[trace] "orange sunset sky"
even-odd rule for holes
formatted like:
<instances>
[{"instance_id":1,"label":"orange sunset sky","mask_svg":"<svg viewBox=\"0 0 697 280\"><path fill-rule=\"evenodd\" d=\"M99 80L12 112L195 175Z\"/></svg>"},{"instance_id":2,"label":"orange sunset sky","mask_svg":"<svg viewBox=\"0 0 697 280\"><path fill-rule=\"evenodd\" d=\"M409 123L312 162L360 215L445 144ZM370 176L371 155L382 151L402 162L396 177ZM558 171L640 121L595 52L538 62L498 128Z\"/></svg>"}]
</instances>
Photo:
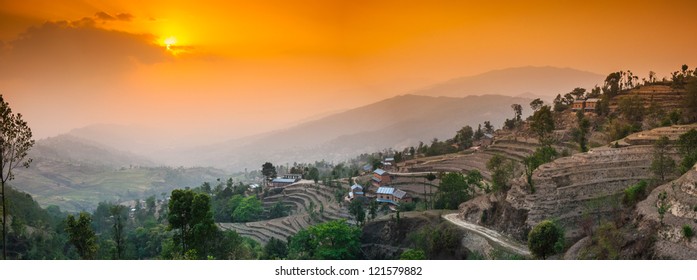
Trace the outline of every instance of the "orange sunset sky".
<instances>
[{"instance_id":1,"label":"orange sunset sky","mask_svg":"<svg viewBox=\"0 0 697 280\"><path fill-rule=\"evenodd\" d=\"M531 65L566 67L603 74L629 69L643 78L653 69L661 78L685 64L697 63L697 1L342 1L78 1L0 0L0 91L15 111L23 113L38 139L94 123L136 124L166 130L184 131L182 135L223 140L280 128L317 115L363 105L454 78L505 68Z\"/></svg>"}]
</instances>

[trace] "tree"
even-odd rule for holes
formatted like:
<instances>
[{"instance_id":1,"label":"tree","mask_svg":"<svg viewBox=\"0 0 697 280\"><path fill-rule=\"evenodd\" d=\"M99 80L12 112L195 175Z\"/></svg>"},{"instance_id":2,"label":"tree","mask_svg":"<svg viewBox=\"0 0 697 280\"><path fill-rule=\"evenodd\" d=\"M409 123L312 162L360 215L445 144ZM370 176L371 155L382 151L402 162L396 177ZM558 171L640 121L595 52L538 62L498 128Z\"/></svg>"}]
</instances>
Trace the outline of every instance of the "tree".
<instances>
[{"instance_id":1,"label":"tree","mask_svg":"<svg viewBox=\"0 0 697 280\"><path fill-rule=\"evenodd\" d=\"M515 164L512 160L504 158L504 157L496 153L487 163L487 168L491 173L493 188L494 191L506 191L508 188L508 181L514 176L515 168Z\"/></svg>"},{"instance_id":2,"label":"tree","mask_svg":"<svg viewBox=\"0 0 697 280\"><path fill-rule=\"evenodd\" d=\"M537 134L539 139L540 143L547 144L551 141L550 134L554 131L555 127L553 116L550 106L542 106L539 110L534 113L531 120L532 121L530 125L532 130Z\"/></svg>"},{"instance_id":3,"label":"tree","mask_svg":"<svg viewBox=\"0 0 697 280\"><path fill-rule=\"evenodd\" d=\"M482 137L484 137L484 130L483 132L482 127L480 123L478 126L478 127L473 136L473 140L477 141L481 140Z\"/></svg>"},{"instance_id":4,"label":"tree","mask_svg":"<svg viewBox=\"0 0 697 280\"><path fill-rule=\"evenodd\" d=\"M348 225L345 220L336 220L316 225L300 231L289 239L289 258L294 259L340 260L357 259L360 255L360 242L361 230L354 226Z\"/></svg>"},{"instance_id":5,"label":"tree","mask_svg":"<svg viewBox=\"0 0 697 280\"><path fill-rule=\"evenodd\" d=\"M114 242L116 246L115 259L122 259L125 247L125 237L124 230L125 224L128 218L128 212L126 207L122 205L114 205L109 209L110 213L113 220L112 233L112 237Z\"/></svg>"},{"instance_id":6,"label":"tree","mask_svg":"<svg viewBox=\"0 0 697 280\"><path fill-rule=\"evenodd\" d=\"M309 171L308 176L309 174L309 179L310 179L314 180L315 184L317 184L319 180L319 171L316 167L312 167Z\"/></svg>"},{"instance_id":7,"label":"tree","mask_svg":"<svg viewBox=\"0 0 697 280\"><path fill-rule=\"evenodd\" d=\"M689 122L693 122L697 121L697 77L691 77L688 81L685 87L686 88L685 103L687 111L686 113Z\"/></svg>"},{"instance_id":8,"label":"tree","mask_svg":"<svg viewBox=\"0 0 697 280\"><path fill-rule=\"evenodd\" d=\"M583 111L579 110L577 113L577 120L578 126L572 130L572 135L573 137L579 145L579 150L582 152L588 152L587 141L587 134L589 133L590 125L590 121L584 115Z\"/></svg>"},{"instance_id":9,"label":"tree","mask_svg":"<svg viewBox=\"0 0 697 280\"><path fill-rule=\"evenodd\" d=\"M265 259L274 260L281 260L286 258L288 254L288 247L287 243L281 240L272 237L264 247L264 255Z\"/></svg>"},{"instance_id":10,"label":"tree","mask_svg":"<svg viewBox=\"0 0 697 280\"><path fill-rule=\"evenodd\" d=\"M262 165L262 175L264 175L267 179L274 178L277 176L276 168L275 167L272 163L268 162L267 162Z\"/></svg>"},{"instance_id":11,"label":"tree","mask_svg":"<svg viewBox=\"0 0 697 280\"><path fill-rule=\"evenodd\" d=\"M263 206L260 200L253 196L249 196L242 199L240 203L235 209L233 213L232 212L233 221L238 222L248 222L257 220L263 212Z\"/></svg>"},{"instance_id":12,"label":"tree","mask_svg":"<svg viewBox=\"0 0 697 280\"><path fill-rule=\"evenodd\" d=\"M641 127L641 123L643 119L645 112L643 101L640 97L635 95L630 97L621 99L618 103L618 111L624 116L626 120L630 121L633 125L638 126L639 130Z\"/></svg>"},{"instance_id":13,"label":"tree","mask_svg":"<svg viewBox=\"0 0 697 280\"><path fill-rule=\"evenodd\" d=\"M438 188L435 208L442 209L457 209L461 203L470 199L474 195L474 190L469 185L466 178L462 173L452 172L446 174L442 177Z\"/></svg>"},{"instance_id":14,"label":"tree","mask_svg":"<svg viewBox=\"0 0 697 280\"><path fill-rule=\"evenodd\" d=\"M514 111L514 118L516 122L520 122L522 119L521 120L522 112L522 106L519 104L512 104L511 107Z\"/></svg>"},{"instance_id":15,"label":"tree","mask_svg":"<svg viewBox=\"0 0 697 280\"><path fill-rule=\"evenodd\" d=\"M535 226L528 234L528 247L534 256L544 259L551 255L562 252L564 245L564 231L552 221L548 220L544 220Z\"/></svg>"},{"instance_id":16,"label":"tree","mask_svg":"<svg viewBox=\"0 0 697 280\"><path fill-rule=\"evenodd\" d=\"M366 218L365 211L363 205L363 203L358 199L353 199L349 205L349 214L351 214L354 218L359 226L361 226L365 221L365 216Z\"/></svg>"},{"instance_id":17,"label":"tree","mask_svg":"<svg viewBox=\"0 0 697 280\"><path fill-rule=\"evenodd\" d=\"M569 93L577 100L580 99L582 99L586 93L586 89L576 87L578 88L576 88Z\"/></svg>"},{"instance_id":18,"label":"tree","mask_svg":"<svg viewBox=\"0 0 697 280\"><path fill-rule=\"evenodd\" d=\"M620 73L622 72L613 72L606 77L604 87L604 94L609 95L607 96L611 98L617 95L621 90L621 85L620 83L622 74Z\"/></svg>"},{"instance_id":19,"label":"tree","mask_svg":"<svg viewBox=\"0 0 697 280\"><path fill-rule=\"evenodd\" d=\"M538 110L544 105L544 101L543 101L539 98L537 98L530 102L530 106L533 111L537 111Z\"/></svg>"},{"instance_id":20,"label":"tree","mask_svg":"<svg viewBox=\"0 0 697 280\"><path fill-rule=\"evenodd\" d=\"M485 121L484 124L485 132L490 134L494 132L494 128L490 121Z\"/></svg>"},{"instance_id":21,"label":"tree","mask_svg":"<svg viewBox=\"0 0 697 280\"><path fill-rule=\"evenodd\" d=\"M454 138L456 144L462 149L466 149L472 146L472 140L474 133L472 128L468 125L460 129L456 134Z\"/></svg>"},{"instance_id":22,"label":"tree","mask_svg":"<svg viewBox=\"0 0 697 280\"><path fill-rule=\"evenodd\" d=\"M654 174L661 182L665 182L667 176L671 175L675 170L676 164L674 160L669 156L669 146L668 146L670 142L667 136L661 136L654 144L653 159L651 165L651 169Z\"/></svg>"},{"instance_id":23,"label":"tree","mask_svg":"<svg viewBox=\"0 0 697 280\"><path fill-rule=\"evenodd\" d=\"M679 136L678 143L678 149L683 158L681 162L681 171L685 172L691 168L697 161L697 130L691 128L691 130Z\"/></svg>"},{"instance_id":24,"label":"tree","mask_svg":"<svg viewBox=\"0 0 697 280\"><path fill-rule=\"evenodd\" d=\"M377 214L378 204L376 200L371 200L369 206L369 212L370 220L374 220L376 218Z\"/></svg>"},{"instance_id":25,"label":"tree","mask_svg":"<svg viewBox=\"0 0 697 280\"><path fill-rule=\"evenodd\" d=\"M552 161L557 155L557 151L553 147L549 146L542 146L544 147L537 148L535 152L527 157L524 158L523 163L525 167L525 172L528 184L530 186L530 190L534 193L534 187L533 183L532 176L534 170L541 165Z\"/></svg>"},{"instance_id":26,"label":"tree","mask_svg":"<svg viewBox=\"0 0 697 280\"><path fill-rule=\"evenodd\" d=\"M85 212L81 212L77 221L73 215L69 215L66 219L66 231L69 235L70 242L76 249L81 258L85 260L90 260L95 258L97 251L96 236L91 226L92 220L89 214Z\"/></svg>"},{"instance_id":27,"label":"tree","mask_svg":"<svg viewBox=\"0 0 697 280\"><path fill-rule=\"evenodd\" d=\"M209 237L214 235L217 231L210 208L210 199L208 195L200 193L196 194L190 190L173 190L169 204L168 220L169 222L169 230L178 230L174 237L174 245L181 247L181 256L185 256L188 253L192 252L200 258L206 258L212 242Z\"/></svg>"},{"instance_id":28,"label":"tree","mask_svg":"<svg viewBox=\"0 0 697 280\"><path fill-rule=\"evenodd\" d=\"M14 175L13 170L20 166L28 168L33 159L27 157L28 152L36 142L32 138L32 132L20 113L13 114L8 102L5 102L3 96L0 94L0 185L2 200L2 211L3 215L2 230L3 259L7 260L7 216L8 210L7 205L6 186L7 182L14 179Z\"/></svg>"}]
</instances>

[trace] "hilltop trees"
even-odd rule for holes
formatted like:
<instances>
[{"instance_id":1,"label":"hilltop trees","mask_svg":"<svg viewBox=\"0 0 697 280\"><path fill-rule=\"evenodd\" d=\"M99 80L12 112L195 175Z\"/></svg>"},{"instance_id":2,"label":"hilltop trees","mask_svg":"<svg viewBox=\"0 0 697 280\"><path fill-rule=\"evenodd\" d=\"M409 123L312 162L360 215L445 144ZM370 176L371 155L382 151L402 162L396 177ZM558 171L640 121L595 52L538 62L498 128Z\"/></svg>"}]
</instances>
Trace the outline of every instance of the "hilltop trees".
<instances>
[{"instance_id":1,"label":"hilltop trees","mask_svg":"<svg viewBox=\"0 0 697 280\"><path fill-rule=\"evenodd\" d=\"M530 106L533 111L537 111L538 110L544 105L544 101L543 101L539 98L537 98L532 101L531 100Z\"/></svg>"},{"instance_id":2,"label":"hilltop trees","mask_svg":"<svg viewBox=\"0 0 697 280\"><path fill-rule=\"evenodd\" d=\"M2 95L0 95L0 185L2 200L2 210L3 216L2 229L3 259L7 259L7 215L8 211L7 204L6 186L7 182L14 179L13 171L16 167L21 166L28 168L32 160L31 158L26 158L29 151L35 142L32 138L32 131L23 119L21 114L14 114L9 106L9 103L4 101Z\"/></svg>"},{"instance_id":3,"label":"hilltop trees","mask_svg":"<svg viewBox=\"0 0 697 280\"><path fill-rule=\"evenodd\" d=\"M267 162L262 165L262 175L263 175L268 179L274 178L277 176L277 172L275 167L272 163L268 162Z\"/></svg>"},{"instance_id":4,"label":"hilltop trees","mask_svg":"<svg viewBox=\"0 0 697 280\"><path fill-rule=\"evenodd\" d=\"M506 191L508 188L508 181L513 178L515 170L515 164L512 160L504 158L504 157L496 153L487 163L487 169L491 171L492 182L493 186L493 190L497 192L502 191Z\"/></svg>"},{"instance_id":5,"label":"hilltop trees","mask_svg":"<svg viewBox=\"0 0 697 280\"><path fill-rule=\"evenodd\" d=\"M361 229L347 224L345 220L335 220L328 222L316 225L300 231L289 239L288 248L288 258L293 259L339 260L356 259L360 256L360 243Z\"/></svg>"},{"instance_id":6,"label":"hilltop trees","mask_svg":"<svg viewBox=\"0 0 697 280\"><path fill-rule=\"evenodd\" d=\"M533 114L531 121L530 127L538 136L540 143L544 144L548 144L551 140L551 134L555 128L555 126L552 112L550 107L545 105Z\"/></svg>"},{"instance_id":7,"label":"hilltop trees","mask_svg":"<svg viewBox=\"0 0 697 280\"><path fill-rule=\"evenodd\" d=\"M459 172L452 172L444 175L441 179L436 198L435 205L435 209L458 209L459 204L470 199L474 194L474 190L468 181L473 181L474 184L479 182L474 182L475 178L471 179ZM477 172L473 176L481 175Z\"/></svg>"}]
</instances>

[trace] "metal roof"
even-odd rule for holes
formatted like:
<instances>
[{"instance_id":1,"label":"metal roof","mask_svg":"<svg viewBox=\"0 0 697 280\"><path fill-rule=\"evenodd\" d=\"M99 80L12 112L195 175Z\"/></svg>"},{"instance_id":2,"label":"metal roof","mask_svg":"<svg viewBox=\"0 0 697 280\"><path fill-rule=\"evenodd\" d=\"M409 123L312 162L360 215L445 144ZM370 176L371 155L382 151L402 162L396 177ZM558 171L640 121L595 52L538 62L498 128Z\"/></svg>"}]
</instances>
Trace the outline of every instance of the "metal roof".
<instances>
[{"instance_id":1,"label":"metal roof","mask_svg":"<svg viewBox=\"0 0 697 280\"><path fill-rule=\"evenodd\" d=\"M394 188L390 187L381 187L375 192L378 194L393 194L395 190Z\"/></svg>"},{"instance_id":2,"label":"metal roof","mask_svg":"<svg viewBox=\"0 0 697 280\"><path fill-rule=\"evenodd\" d=\"M281 178L277 178L272 181L274 183L293 183L297 180L293 179L287 179Z\"/></svg>"},{"instance_id":3,"label":"metal roof","mask_svg":"<svg viewBox=\"0 0 697 280\"><path fill-rule=\"evenodd\" d=\"M392 157L387 157L389 158L385 158L385 161L394 161L394 158Z\"/></svg>"},{"instance_id":4,"label":"metal roof","mask_svg":"<svg viewBox=\"0 0 697 280\"><path fill-rule=\"evenodd\" d=\"M394 200L385 199L377 198L376 201L379 202L388 203L396 205L397 205L399 204L393 201Z\"/></svg>"},{"instance_id":5,"label":"metal roof","mask_svg":"<svg viewBox=\"0 0 697 280\"><path fill-rule=\"evenodd\" d=\"M377 182L381 182L382 180L378 177L374 176L373 175L371 179Z\"/></svg>"},{"instance_id":6,"label":"metal roof","mask_svg":"<svg viewBox=\"0 0 697 280\"><path fill-rule=\"evenodd\" d=\"M407 193L404 191L397 189L396 189L393 194L396 197L400 199L404 198L405 197Z\"/></svg>"},{"instance_id":7,"label":"metal roof","mask_svg":"<svg viewBox=\"0 0 697 280\"><path fill-rule=\"evenodd\" d=\"M373 172L379 175L384 175L382 174L386 173L386 171L378 168L379 169L377 169Z\"/></svg>"},{"instance_id":8,"label":"metal roof","mask_svg":"<svg viewBox=\"0 0 697 280\"><path fill-rule=\"evenodd\" d=\"M353 184L355 185L351 186L351 190L359 189L361 190L364 188L358 184Z\"/></svg>"}]
</instances>

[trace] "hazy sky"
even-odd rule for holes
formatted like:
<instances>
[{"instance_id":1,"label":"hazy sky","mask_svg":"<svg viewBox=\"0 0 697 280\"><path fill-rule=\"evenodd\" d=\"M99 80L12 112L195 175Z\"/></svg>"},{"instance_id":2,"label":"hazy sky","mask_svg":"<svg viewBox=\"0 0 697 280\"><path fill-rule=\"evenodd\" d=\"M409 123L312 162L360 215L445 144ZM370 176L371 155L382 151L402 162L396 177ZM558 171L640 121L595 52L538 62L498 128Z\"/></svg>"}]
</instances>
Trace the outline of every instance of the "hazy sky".
<instances>
[{"instance_id":1,"label":"hazy sky","mask_svg":"<svg viewBox=\"0 0 697 280\"><path fill-rule=\"evenodd\" d=\"M212 142L211 138L232 138L281 127L315 115L362 105L453 78L504 68L530 65L568 67L604 74L614 71L630 69L643 78L653 69L661 78L685 63L697 63L697 22L694 18L697 1L328 1L76 1L0 0L0 91L16 112L22 112L39 139L93 123L139 124L171 130L180 130Z\"/></svg>"}]
</instances>

